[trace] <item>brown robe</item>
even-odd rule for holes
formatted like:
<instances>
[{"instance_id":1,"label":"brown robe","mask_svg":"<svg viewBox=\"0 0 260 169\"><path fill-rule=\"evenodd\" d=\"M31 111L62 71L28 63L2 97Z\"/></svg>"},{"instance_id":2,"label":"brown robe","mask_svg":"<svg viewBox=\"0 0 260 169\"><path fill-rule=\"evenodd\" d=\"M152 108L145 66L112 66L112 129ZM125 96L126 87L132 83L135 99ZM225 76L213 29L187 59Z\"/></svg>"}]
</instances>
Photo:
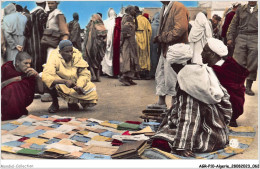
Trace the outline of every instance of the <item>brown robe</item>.
<instances>
[{"instance_id":1,"label":"brown robe","mask_svg":"<svg viewBox=\"0 0 260 169\"><path fill-rule=\"evenodd\" d=\"M120 72L122 73L131 72L135 72L139 70L139 66L137 52L137 44L135 40L135 26L134 19L131 15L127 14L125 14L122 19L121 24L121 28L120 47Z\"/></svg>"}]
</instances>

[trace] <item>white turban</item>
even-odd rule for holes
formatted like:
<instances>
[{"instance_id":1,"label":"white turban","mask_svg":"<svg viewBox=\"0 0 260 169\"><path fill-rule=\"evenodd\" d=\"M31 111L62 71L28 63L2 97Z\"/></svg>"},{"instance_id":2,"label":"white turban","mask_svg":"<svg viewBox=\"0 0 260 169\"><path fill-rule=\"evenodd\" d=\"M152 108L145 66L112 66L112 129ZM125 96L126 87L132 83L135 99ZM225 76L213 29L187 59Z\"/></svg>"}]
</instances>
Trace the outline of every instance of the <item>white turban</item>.
<instances>
[{"instance_id":1,"label":"white turban","mask_svg":"<svg viewBox=\"0 0 260 169\"><path fill-rule=\"evenodd\" d=\"M178 64L186 64L187 61L192 58L193 54L193 52L191 48L190 49L190 45L182 43L178 43L171 46L169 46L166 56L166 60L171 64L175 63Z\"/></svg>"},{"instance_id":2,"label":"white turban","mask_svg":"<svg viewBox=\"0 0 260 169\"><path fill-rule=\"evenodd\" d=\"M226 56L228 53L228 49L226 45L223 45L225 44L221 41L217 39L213 38L209 38L208 41L208 45L210 49L221 57Z\"/></svg>"}]
</instances>

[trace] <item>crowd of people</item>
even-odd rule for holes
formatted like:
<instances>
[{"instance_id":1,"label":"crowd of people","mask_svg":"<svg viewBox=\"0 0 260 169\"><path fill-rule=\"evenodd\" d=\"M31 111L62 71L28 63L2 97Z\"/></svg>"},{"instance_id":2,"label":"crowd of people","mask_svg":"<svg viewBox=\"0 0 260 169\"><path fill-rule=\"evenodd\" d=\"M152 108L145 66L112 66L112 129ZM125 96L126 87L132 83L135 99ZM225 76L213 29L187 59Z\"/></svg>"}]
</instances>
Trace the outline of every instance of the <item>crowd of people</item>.
<instances>
[{"instance_id":1,"label":"crowd of people","mask_svg":"<svg viewBox=\"0 0 260 169\"><path fill-rule=\"evenodd\" d=\"M138 85L134 80L155 78L158 102L147 106L151 109L166 109L166 95L171 96L172 102L169 110L156 134L151 138L151 145L166 151L184 156L194 156L193 152L207 152L220 149L228 145L228 126L237 127L238 125L236 121L243 112L243 107L245 100L245 93L251 96L255 94L250 87L257 77L258 57L258 8L257 1L249 1L244 5L234 3L233 8L225 13L224 18L215 15L209 20L206 11L198 12L194 21L189 23L189 11L182 3L174 1L162 1L163 8L150 19L148 14L142 12L138 6L126 6L118 16L113 8L108 8L108 19L103 21L100 13L93 14L86 28L84 40L81 39L81 30L78 21L80 16L73 12L73 20L67 24L65 16L58 8L59 1L36 1L37 7L30 12L24 8L21 12L21 6L11 3L4 8L1 33L2 74L1 97L1 120L8 120L15 119L28 114L26 107L32 103L35 93L49 93L47 97L52 103L48 109L49 113L55 113L59 111L58 95L66 101L70 110L79 110L78 102L85 109L96 105L98 98L94 82L100 82L102 73L117 78L125 86ZM47 4L50 11L44 10Z\"/></svg>"}]
</instances>

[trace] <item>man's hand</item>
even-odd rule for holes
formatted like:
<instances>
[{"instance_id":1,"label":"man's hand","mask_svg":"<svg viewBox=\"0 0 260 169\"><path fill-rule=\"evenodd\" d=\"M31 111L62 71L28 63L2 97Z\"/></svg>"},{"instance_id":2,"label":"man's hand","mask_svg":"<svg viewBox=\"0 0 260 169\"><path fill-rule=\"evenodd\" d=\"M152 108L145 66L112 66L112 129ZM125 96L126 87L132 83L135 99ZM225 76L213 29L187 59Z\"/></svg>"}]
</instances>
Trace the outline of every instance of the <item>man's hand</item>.
<instances>
[{"instance_id":1,"label":"man's hand","mask_svg":"<svg viewBox=\"0 0 260 169\"><path fill-rule=\"evenodd\" d=\"M155 36L153 40L153 43L158 43L159 42L158 37L160 36Z\"/></svg>"},{"instance_id":2,"label":"man's hand","mask_svg":"<svg viewBox=\"0 0 260 169\"><path fill-rule=\"evenodd\" d=\"M233 41L232 40L228 40L227 43L228 48L229 47L233 47Z\"/></svg>"},{"instance_id":3,"label":"man's hand","mask_svg":"<svg viewBox=\"0 0 260 169\"><path fill-rule=\"evenodd\" d=\"M18 51L23 51L23 46L17 45L16 48Z\"/></svg>"},{"instance_id":4,"label":"man's hand","mask_svg":"<svg viewBox=\"0 0 260 169\"><path fill-rule=\"evenodd\" d=\"M84 95L84 91L82 87L80 87L76 86L72 88L80 95Z\"/></svg>"},{"instance_id":5,"label":"man's hand","mask_svg":"<svg viewBox=\"0 0 260 169\"><path fill-rule=\"evenodd\" d=\"M36 77L39 76L38 72L32 68L28 68L25 72L27 76L28 77L32 76Z\"/></svg>"},{"instance_id":6,"label":"man's hand","mask_svg":"<svg viewBox=\"0 0 260 169\"><path fill-rule=\"evenodd\" d=\"M76 86L76 85L73 81L69 80L65 80L65 84L68 88L72 88Z\"/></svg>"}]
</instances>

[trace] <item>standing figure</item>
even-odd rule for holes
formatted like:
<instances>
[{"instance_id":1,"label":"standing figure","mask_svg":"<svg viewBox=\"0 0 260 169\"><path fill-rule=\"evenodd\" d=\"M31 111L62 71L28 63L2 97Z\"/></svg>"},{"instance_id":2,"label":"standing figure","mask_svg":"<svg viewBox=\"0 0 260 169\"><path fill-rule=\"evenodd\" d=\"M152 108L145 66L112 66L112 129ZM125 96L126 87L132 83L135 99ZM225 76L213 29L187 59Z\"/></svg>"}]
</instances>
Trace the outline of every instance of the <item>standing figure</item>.
<instances>
[{"instance_id":1,"label":"standing figure","mask_svg":"<svg viewBox=\"0 0 260 169\"><path fill-rule=\"evenodd\" d=\"M98 14L93 14L90 21L86 27L86 35L84 41L83 55L84 59L88 62L90 71L92 76L92 81L95 81L100 82L101 65L101 61L102 61L105 54L106 49L106 45L107 31L102 20L100 15Z\"/></svg>"},{"instance_id":2,"label":"standing figure","mask_svg":"<svg viewBox=\"0 0 260 169\"><path fill-rule=\"evenodd\" d=\"M127 86L134 85L136 85L136 83L132 81L136 72L139 71L138 57L137 52L137 46L136 42L135 37L136 24L134 20L136 15L135 7L129 5L126 9L126 13L123 17L122 20L121 25L120 50L120 72L121 74L119 80L122 83Z\"/></svg>"},{"instance_id":3,"label":"standing figure","mask_svg":"<svg viewBox=\"0 0 260 169\"><path fill-rule=\"evenodd\" d=\"M227 39L226 34L227 36L227 31L232 20L236 12L236 11L241 4L239 3L234 3L233 6L232 11L228 12L226 15L224 23L222 27L222 31L221 35L224 40L224 44L227 45ZM228 56L232 57L233 56L234 48L232 47L228 47L229 52Z\"/></svg>"},{"instance_id":4,"label":"standing figure","mask_svg":"<svg viewBox=\"0 0 260 169\"><path fill-rule=\"evenodd\" d=\"M176 94L176 74L169 64L166 59L166 55L168 50L168 47L176 43L188 43L188 20L189 16L187 8L183 4L179 2L171 1L160 1L163 3L163 7L160 12L160 23L159 27L158 34L154 39L154 43L159 43L159 49L160 57L156 72L155 78L156 82L156 93L159 97L158 103L146 106L151 109L158 108L163 108L163 109L167 107L165 99L167 94L172 97L172 105L174 101Z\"/></svg>"},{"instance_id":5,"label":"standing figure","mask_svg":"<svg viewBox=\"0 0 260 169\"><path fill-rule=\"evenodd\" d=\"M121 30L121 26L122 16L123 16L125 12L125 8L123 7L122 7L120 12L118 16L118 17L115 18L114 37L113 35L113 72L114 76L118 76L120 73L120 44Z\"/></svg>"},{"instance_id":6,"label":"standing figure","mask_svg":"<svg viewBox=\"0 0 260 169\"><path fill-rule=\"evenodd\" d=\"M155 74L159 59L160 54L158 52L158 45L157 43L153 43L153 41L151 40L150 43L150 54L151 66L150 75L153 79L155 76ZM158 33L160 14L158 11L153 17L153 18L151 22L152 31L152 35L151 39L152 39L154 39L154 38Z\"/></svg>"},{"instance_id":7,"label":"standing figure","mask_svg":"<svg viewBox=\"0 0 260 169\"><path fill-rule=\"evenodd\" d=\"M69 40L72 42L74 47L81 51L82 50L81 47L81 38L80 33L81 29L80 28L80 24L78 23L79 17L78 13L73 13L73 21L69 22L68 26L70 34Z\"/></svg>"},{"instance_id":8,"label":"standing figure","mask_svg":"<svg viewBox=\"0 0 260 169\"><path fill-rule=\"evenodd\" d=\"M257 1L248 1L248 3L238 8L235 15L232 20L227 33L227 45L233 47L235 41L235 47L233 57L237 63L246 68L247 68L250 73L247 78L246 87L246 94L251 96L256 95L251 89L253 83L256 79L257 75L258 63L258 8Z\"/></svg>"},{"instance_id":9,"label":"standing figure","mask_svg":"<svg viewBox=\"0 0 260 169\"><path fill-rule=\"evenodd\" d=\"M11 3L4 8L5 16L3 19L3 27L4 37L6 41L6 53L7 55L5 59L4 58L4 62L9 61L13 61L19 51L23 51L25 40L24 32L27 21L27 20L26 16L22 15L20 12L16 12L16 8L14 4L12 3Z\"/></svg>"},{"instance_id":10,"label":"standing figure","mask_svg":"<svg viewBox=\"0 0 260 169\"><path fill-rule=\"evenodd\" d=\"M202 64L202 60L201 53L203 49L203 48L207 42L207 41L210 37L211 39L213 34L211 29L210 24L204 13L200 12L199 12L196 17L196 18L192 27L188 38L190 45L193 50L193 55L192 62L195 63Z\"/></svg>"},{"instance_id":11,"label":"standing figure","mask_svg":"<svg viewBox=\"0 0 260 169\"><path fill-rule=\"evenodd\" d=\"M135 10L136 8L138 27L136 31L137 52L137 53L139 61L139 65L141 70L140 76L141 74L141 78L148 79L150 79L150 71L151 67L150 60L150 43L152 32L151 24L150 23L148 19L142 15L142 13L136 5Z\"/></svg>"},{"instance_id":12,"label":"standing figure","mask_svg":"<svg viewBox=\"0 0 260 169\"><path fill-rule=\"evenodd\" d=\"M33 68L38 72L42 72L43 68L42 65L46 63L47 54L46 52L46 48L43 47L40 42L43 35L43 32L46 27L46 24L48 16L47 12L45 11L46 3L45 1L36 1L36 3L37 7L33 9L30 13L30 25L29 30L27 30L28 35L27 46L27 52L33 57L32 64Z\"/></svg>"},{"instance_id":13,"label":"standing figure","mask_svg":"<svg viewBox=\"0 0 260 169\"><path fill-rule=\"evenodd\" d=\"M50 10L49 12L48 19L46 25L46 29L53 30L59 32L60 36L60 40L68 40L69 38L69 32L68 27L66 21L66 19L63 13L58 9L57 8L60 2L58 1L48 1L48 6ZM53 50L57 47L58 47L58 43L56 47L47 46L47 61L49 57L52 50Z\"/></svg>"},{"instance_id":14,"label":"standing figure","mask_svg":"<svg viewBox=\"0 0 260 169\"><path fill-rule=\"evenodd\" d=\"M210 19L211 26L213 34L214 39L215 38L219 38L219 26L221 21L221 17L216 14L214 14L212 18L213 19Z\"/></svg>"},{"instance_id":15,"label":"standing figure","mask_svg":"<svg viewBox=\"0 0 260 169\"><path fill-rule=\"evenodd\" d=\"M105 28L108 30L107 36L106 49L105 55L101 63L102 65L102 69L103 73L107 74L107 75L111 76L115 75L113 73L113 46L115 23L115 19L117 15L116 14L113 8L109 8L108 13L108 19L104 21Z\"/></svg>"}]
</instances>

